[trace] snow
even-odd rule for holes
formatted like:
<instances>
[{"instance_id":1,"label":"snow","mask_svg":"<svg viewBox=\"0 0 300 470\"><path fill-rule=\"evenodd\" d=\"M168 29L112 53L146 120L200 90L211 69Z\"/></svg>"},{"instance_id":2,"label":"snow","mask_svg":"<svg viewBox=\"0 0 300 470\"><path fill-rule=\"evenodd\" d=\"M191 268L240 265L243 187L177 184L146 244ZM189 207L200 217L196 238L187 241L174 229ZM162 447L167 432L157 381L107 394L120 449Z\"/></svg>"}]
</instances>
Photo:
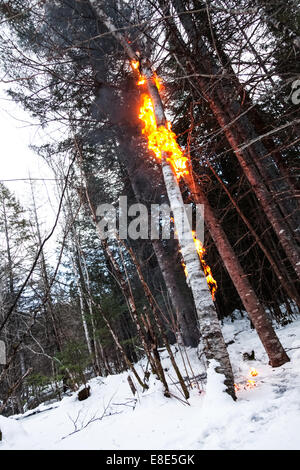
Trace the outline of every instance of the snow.
<instances>
[{"instance_id":1,"label":"snow","mask_svg":"<svg viewBox=\"0 0 300 470\"><path fill-rule=\"evenodd\" d=\"M91 395L87 400L78 401L76 393L54 404L43 405L24 414L8 418L0 417L0 428L3 434L0 450L15 449L96 449L115 450L150 449L154 450L169 449L187 450L206 449L253 449L300 449L299 429L300 425L300 379L299 375L300 359L300 319L286 326L277 328L277 333L292 361L278 368L269 367L267 357L255 331L250 329L249 322L245 317L234 322L226 321L222 328L226 342L235 341L228 346L236 383L241 384L236 403L223 391L222 376L214 372L215 363L211 362L208 372L206 391L200 391L193 378L190 399L186 403L176 384L171 386L171 391L177 398L165 398L161 383L151 375L149 382L149 390L143 392L131 375L138 391L134 398L127 382L128 372L104 378L98 377L90 381ZM177 362L183 375L193 376L184 352L173 346ZM203 370L195 349L186 349L194 375L198 376ZM162 359L169 383L177 381L166 351L162 351ZM252 388L243 387L249 377L251 366L259 372L255 378L256 386ZM243 361L243 353L255 350L255 361ZM141 375L146 363L143 359L136 367Z\"/></svg>"},{"instance_id":2,"label":"snow","mask_svg":"<svg viewBox=\"0 0 300 470\"><path fill-rule=\"evenodd\" d=\"M3 444L0 448L7 443L9 445L16 445L20 441L27 442L28 436L22 425L18 421L0 416L0 429L2 433L2 439ZM29 442L27 444L31 445Z\"/></svg>"}]
</instances>

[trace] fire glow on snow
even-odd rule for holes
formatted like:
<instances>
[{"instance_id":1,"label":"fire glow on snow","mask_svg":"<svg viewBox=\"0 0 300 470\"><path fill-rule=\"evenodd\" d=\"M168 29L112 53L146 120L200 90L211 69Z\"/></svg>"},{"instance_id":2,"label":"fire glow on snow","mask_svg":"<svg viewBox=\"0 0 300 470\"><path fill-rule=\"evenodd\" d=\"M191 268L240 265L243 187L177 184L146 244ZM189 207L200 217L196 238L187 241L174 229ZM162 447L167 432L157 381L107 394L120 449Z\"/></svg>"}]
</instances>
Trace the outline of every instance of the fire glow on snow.
<instances>
[{"instance_id":1,"label":"fire glow on snow","mask_svg":"<svg viewBox=\"0 0 300 470\"><path fill-rule=\"evenodd\" d=\"M243 389L249 389L256 387L257 384L256 383L252 378L249 378L245 384L234 384L236 392L237 391L239 391ZM258 374L257 370L255 368L251 367L249 372L249 376L252 377L256 377Z\"/></svg>"}]
</instances>

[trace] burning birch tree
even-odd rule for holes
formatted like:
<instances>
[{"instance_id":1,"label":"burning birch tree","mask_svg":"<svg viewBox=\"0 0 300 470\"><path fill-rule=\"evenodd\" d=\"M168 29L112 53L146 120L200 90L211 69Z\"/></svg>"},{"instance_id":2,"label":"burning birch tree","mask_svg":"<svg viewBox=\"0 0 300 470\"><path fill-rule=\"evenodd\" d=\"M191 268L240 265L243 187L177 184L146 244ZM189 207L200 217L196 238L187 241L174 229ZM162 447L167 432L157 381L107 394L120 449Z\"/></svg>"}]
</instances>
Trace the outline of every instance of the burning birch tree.
<instances>
[{"instance_id":1,"label":"burning birch tree","mask_svg":"<svg viewBox=\"0 0 300 470\"><path fill-rule=\"evenodd\" d=\"M211 359L216 361L215 371L224 375L224 383L227 391L235 400L234 380L230 360L208 284L205 277L194 240L192 229L189 223L177 178L182 176L187 171L186 164L187 159L183 155L169 124L166 119L163 105L159 93L155 77L147 60L140 61L140 59L122 35L118 32L110 19L99 6L96 0L90 1L100 19L112 34L123 47L133 67L139 75L139 84L146 83L149 95L144 96L144 105L141 109L140 118L146 123L144 131L148 139L148 147L161 156L163 174L171 209L173 213L182 255L188 275L188 281L192 291L199 322L201 337L201 354L207 367ZM154 135L147 131L147 124L144 118L147 113L150 118L150 125L154 131ZM170 138L172 148L165 144ZM160 139L155 130L162 134ZM174 156L170 162L170 154ZM182 224L182 214L184 223Z\"/></svg>"}]
</instances>

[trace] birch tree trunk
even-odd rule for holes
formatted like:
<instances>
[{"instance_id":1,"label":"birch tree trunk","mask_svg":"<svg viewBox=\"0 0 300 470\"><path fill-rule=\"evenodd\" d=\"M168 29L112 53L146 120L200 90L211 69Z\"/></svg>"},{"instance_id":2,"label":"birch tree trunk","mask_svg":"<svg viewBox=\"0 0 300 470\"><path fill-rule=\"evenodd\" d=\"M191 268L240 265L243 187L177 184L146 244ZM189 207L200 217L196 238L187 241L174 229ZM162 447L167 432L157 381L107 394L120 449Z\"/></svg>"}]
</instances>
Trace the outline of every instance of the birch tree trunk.
<instances>
[{"instance_id":1,"label":"birch tree trunk","mask_svg":"<svg viewBox=\"0 0 300 470\"><path fill-rule=\"evenodd\" d=\"M216 361L215 371L223 375L226 391L235 400L234 378L228 353L218 319L216 310L213 303L207 282L204 275L196 248L193 240L191 227L184 223L187 229L184 235L180 233L180 222L178 216L184 215L187 223L187 218L181 193L177 180L172 168L166 159L166 154L163 158L162 166L163 174L171 209L173 211L175 222L175 226L179 227L179 243L184 261L189 274L189 280L198 316L204 357L207 367L211 359ZM145 64L142 68L142 74L146 77L149 92L153 103L157 126L164 125L166 121L163 107L158 90L152 79L152 73L150 68ZM99 6L97 0L90 0L91 3L100 19L106 26L111 33L123 47L130 59L138 59L128 43L116 29L111 21Z\"/></svg>"},{"instance_id":2,"label":"birch tree trunk","mask_svg":"<svg viewBox=\"0 0 300 470\"><path fill-rule=\"evenodd\" d=\"M198 322L196 320L196 314L193 303L193 297L190 303L190 294L188 291L188 286L184 287L178 281L178 274L176 277L176 266L164 248L162 244L161 240L152 240L152 245L162 273L167 289L180 329L180 335L184 344L185 345L195 347L199 344L200 335Z\"/></svg>"},{"instance_id":3,"label":"birch tree trunk","mask_svg":"<svg viewBox=\"0 0 300 470\"><path fill-rule=\"evenodd\" d=\"M82 285L82 281L77 264L75 259L75 255L73 256L72 257L72 262L74 274L76 279L76 283L79 297L80 309L81 318L84 332L87 346L90 356L93 357L93 352L91 342L90 335L86 319L86 314L84 306L84 299Z\"/></svg>"},{"instance_id":4,"label":"birch tree trunk","mask_svg":"<svg viewBox=\"0 0 300 470\"><path fill-rule=\"evenodd\" d=\"M229 357L214 304L211 295L204 273L202 269L199 257L194 241L192 233L192 228L189 223L178 182L171 165L167 160L168 155L163 155L162 168L165 183L171 209L173 213L181 252L188 274L188 281L192 291L199 322L199 326L201 337L201 345L206 363L207 367L211 359L215 360L217 364L215 371L225 376L224 384L227 386L226 391L235 399L234 383L233 374ZM143 74L147 79L148 90L152 99L157 125L164 125L166 122L163 106L156 86L152 80L152 72L147 66L141 69Z\"/></svg>"},{"instance_id":5,"label":"birch tree trunk","mask_svg":"<svg viewBox=\"0 0 300 470\"><path fill-rule=\"evenodd\" d=\"M71 259L72 264L77 286L80 304L80 309L83 328L88 349L90 355L93 359L95 371L99 373L101 369L98 352L94 318L92 306L92 297L89 284L89 278L85 258L82 252L79 235L77 232L76 228L72 223L71 232L71 244L72 248ZM74 220L74 216L71 197L68 191L66 191L66 196L67 208L65 211L65 216L67 220L69 219ZM92 330L92 338L91 336L87 319L87 313L88 311Z\"/></svg>"},{"instance_id":6,"label":"birch tree trunk","mask_svg":"<svg viewBox=\"0 0 300 470\"><path fill-rule=\"evenodd\" d=\"M178 227L177 232L182 255L188 274L188 281L192 291L199 322L199 327L201 335L201 346L207 368L210 360L214 359L218 364L215 371L225 376L224 383L227 387L226 391L234 398L235 396L233 375L230 360L221 329L217 314L200 261L195 245L191 228L186 217L183 200L177 180L172 168L168 162L164 159L162 165L164 178L169 198L171 209L174 215L175 227ZM181 218L183 214L184 218L184 227L181 231L182 223Z\"/></svg>"},{"instance_id":7,"label":"birch tree trunk","mask_svg":"<svg viewBox=\"0 0 300 470\"><path fill-rule=\"evenodd\" d=\"M85 275L85 283L88 297L87 302L90 315L91 326L92 330L92 338L93 350L95 358L95 364L99 374L101 375L101 367L99 353L100 352L104 366L106 361L103 355L103 349L100 340L97 340L96 327L95 321L92 304L92 294L90 286L90 279L88 270L85 258L83 256L82 263ZM97 346L99 346L99 352Z\"/></svg>"}]
</instances>

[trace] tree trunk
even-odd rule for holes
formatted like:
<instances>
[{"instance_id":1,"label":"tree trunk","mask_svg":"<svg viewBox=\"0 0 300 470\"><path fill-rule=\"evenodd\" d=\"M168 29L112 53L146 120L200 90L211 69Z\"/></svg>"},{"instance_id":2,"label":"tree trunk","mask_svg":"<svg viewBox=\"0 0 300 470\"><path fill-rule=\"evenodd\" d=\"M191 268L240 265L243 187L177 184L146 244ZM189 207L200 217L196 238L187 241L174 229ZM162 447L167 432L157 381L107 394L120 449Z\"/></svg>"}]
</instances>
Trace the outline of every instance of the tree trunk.
<instances>
[{"instance_id":1,"label":"tree trunk","mask_svg":"<svg viewBox=\"0 0 300 470\"><path fill-rule=\"evenodd\" d=\"M213 359L216 361L215 371L223 375L227 393L235 400L234 380L230 360L218 319L216 310L214 306L206 279L202 270L199 258L192 235L191 227L187 227L187 233L182 237L179 229L179 243L184 261L189 274L189 280L198 316L203 348L203 352L208 366L209 361ZM176 211L180 211L179 217L183 214L187 220L183 201L178 182L171 166L166 159L168 155L163 155L162 167L164 179L171 208L173 212L175 221L175 226L179 226ZM166 125L166 120L162 103L156 86L152 79L152 73L150 68L145 64L142 68L142 74L146 79L149 92L152 100L157 126ZM91 0L91 3L100 19L106 26L111 33L123 47L130 59L138 59L128 43L116 29L111 21L99 6L96 0Z\"/></svg>"},{"instance_id":2,"label":"tree trunk","mask_svg":"<svg viewBox=\"0 0 300 470\"><path fill-rule=\"evenodd\" d=\"M183 208L184 204L177 180L172 168L168 162L164 159L162 164L163 166L163 173L171 208L174 215L175 225L177 228L179 243L184 262L188 273L188 281L192 291L196 309L198 315L201 338L201 345L203 354L208 366L210 360L214 359L218 364L215 371L224 375L225 377L224 383L227 387L226 391L235 399L233 375L228 353L222 333L216 310L212 299L204 273L202 270L199 258L188 221L185 220L183 232L181 234L181 216L184 215Z\"/></svg>"},{"instance_id":3,"label":"tree trunk","mask_svg":"<svg viewBox=\"0 0 300 470\"><path fill-rule=\"evenodd\" d=\"M200 336L199 327L196 320L196 314L193 302L190 302L190 292L184 278L183 280L185 285L178 281L178 274L176 277L176 269L177 267L172 259L166 251L161 241L162 240L152 240L152 245L162 273L170 299L179 324L181 337L184 345L189 346L196 347L199 343ZM185 276L183 272L181 276Z\"/></svg>"},{"instance_id":4,"label":"tree trunk","mask_svg":"<svg viewBox=\"0 0 300 470\"><path fill-rule=\"evenodd\" d=\"M201 187L194 188L192 178L188 175L186 179L188 185L194 197L196 203L204 204L204 213L205 221L223 262L230 276L244 306L253 324L268 355L270 365L274 367L280 366L289 361L289 359L278 338L265 312L249 282L243 270L233 249L230 244L226 235L215 215Z\"/></svg>"},{"instance_id":5,"label":"tree trunk","mask_svg":"<svg viewBox=\"0 0 300 470\"><path fill-rule=\"evenodd\" d=\"M54 310L52 299L50 293L50 289L48 272L43 248L41 248L42 244L42 240L40 230L36 205L34 190L31 180L31 191L33 206L33 210L35 222L35 226L37 239L38 243L38 248L41 249L40 265L42 282L45 292L49 292L47 299L45 302L45 310L46 316L49 320L49 324L51 324L53 329L54 335L55 344L58 351L62 352L62 333L60 325Z\"/></svg>"}]
</instances>

